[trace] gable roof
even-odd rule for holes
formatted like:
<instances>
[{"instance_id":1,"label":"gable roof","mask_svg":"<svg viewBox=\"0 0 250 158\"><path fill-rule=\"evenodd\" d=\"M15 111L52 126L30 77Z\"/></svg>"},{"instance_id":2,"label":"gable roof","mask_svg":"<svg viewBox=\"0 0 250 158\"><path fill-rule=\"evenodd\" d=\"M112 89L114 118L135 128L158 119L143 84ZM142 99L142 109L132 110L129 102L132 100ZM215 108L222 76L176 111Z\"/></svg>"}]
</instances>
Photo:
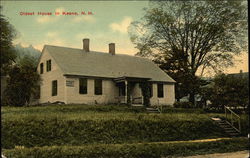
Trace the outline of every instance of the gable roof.
<instances>
[{"instance_id":1,"label":"gable roof","mask_svg":"<svg viewBox=\"0 0 250 158\"><path fill-rule=\"evenodd\" d=\"M87 52L81 49L70 48L54 46L49 45L45 45L44 50L48 51L65 75L71 75L88 76L99 77L112 78L127 77L150 78L152 79L150 81L170 82L174 83L175 81L150 60L145 58L126 55L118 54L112 55L109 53L105 53L93 51Z\"/></svg>"}]
</instances>

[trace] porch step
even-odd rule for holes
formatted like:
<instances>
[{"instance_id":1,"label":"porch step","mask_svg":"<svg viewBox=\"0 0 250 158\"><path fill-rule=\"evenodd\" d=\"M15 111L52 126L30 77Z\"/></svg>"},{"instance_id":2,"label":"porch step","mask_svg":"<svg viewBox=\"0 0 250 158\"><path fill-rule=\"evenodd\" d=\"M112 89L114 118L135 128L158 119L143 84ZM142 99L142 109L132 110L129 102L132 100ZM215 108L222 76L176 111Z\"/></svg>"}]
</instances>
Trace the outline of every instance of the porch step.
<instances>
[{"instance_id":1,"label":"porch step","mask_svg":"<svg viewBox=\"0 0 250 158\"><path fill-rule=\"evenodd\" d=\"M132 106L141 107L144 105L142 104L132 104Z\"/></svg>"},{"instance_id":2,"label":"porch step","mask_svg":"<svg viewBox=\"0 0 250 158\"><path fill-rule=\"evenodd\" d=\"M155 108L146 108L147 112L152 113L161 113Z\"/></svg>"},{"instance_id":3,"label":"porch step","mask_svg":"<svg viewBox=\"0 0 250 158\"><path fill-rule=\"evenodd\" d=\"M224 133L228 133L226 134L231 137L235 137L240 136L240 133L232 127L229 123L224 120L222 120L219 118L212 118L212 120L214 120L218 125L220 127L226 132Z\"/></svg>"}]
</instances>

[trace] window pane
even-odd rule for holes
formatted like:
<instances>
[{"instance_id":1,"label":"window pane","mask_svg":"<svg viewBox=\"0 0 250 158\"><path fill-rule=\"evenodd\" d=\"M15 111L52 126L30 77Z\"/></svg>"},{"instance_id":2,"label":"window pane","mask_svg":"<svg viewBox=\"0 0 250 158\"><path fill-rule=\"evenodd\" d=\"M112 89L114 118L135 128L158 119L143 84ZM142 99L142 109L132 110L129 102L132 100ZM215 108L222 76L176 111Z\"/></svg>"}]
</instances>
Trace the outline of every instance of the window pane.
<instances>
[{"instance_id":1,"label":"window pane","mask_svg":"<svg viewBox=\"0 0 250 158\"><path fill-rule=\"evenodd\" d=\"M55 81L52 81L52 96L56 96L57 94L57 80L53 80Z\"/></svg>"},{"instance_id":2,"label":"window pane","mask_svg":"<svg viewBox=\"0 0 250 158\"><path fill-rule=\"evenodd\" d=\"M47 72L50 71L51 71L51 60L47 60L46 62L46 66Z\"/></svg>"},{"instance_id":3,"label":"window pane","mask_svg":"<svg viewBox=\"0 0 250 158\"><path fill-rule=\"evenodd\" d=\"M49 68L48 62L47 60L46 63L46 69L48 73L49 69L48 66Z\"/></svg>"},{"instance_id":4,"label":"window pane","mask_svg":"<svg viewBox=\"0 0 250 158\"><path fill-rule=\"evenodd\" d=\"M101 95L102 93L102 80L100 79L96 79L95 82L95 95Z\"/></svg>"},{"instance_id":5,"label":"window pane","mask_svg":"<svg viewBox=\"0 0 250 158\"><path fill-rule=\"evenodd\" d=\"M164 96L163 84L157 84L157 87L158 97L161 98Z\"/></svg>"},{"instance_id":6,"label":"window pane","mask_svg":"<svg viewBox=\"0 0 250 158\"><path fill-rule=\"evenodd\" d=\"M40 66L40 74L43 74L43 63L41 63Z\"/></svg>"},{"instance_id":7,"label":"window pane","mask_svg":"<svg viewBox=\"0 0 250 158\"><path fill-rule=\"evenodd\" d=\"M87 94L87 79L81 78L79 80L79 93L82 94Z\"/></svg>"}]
</instances>

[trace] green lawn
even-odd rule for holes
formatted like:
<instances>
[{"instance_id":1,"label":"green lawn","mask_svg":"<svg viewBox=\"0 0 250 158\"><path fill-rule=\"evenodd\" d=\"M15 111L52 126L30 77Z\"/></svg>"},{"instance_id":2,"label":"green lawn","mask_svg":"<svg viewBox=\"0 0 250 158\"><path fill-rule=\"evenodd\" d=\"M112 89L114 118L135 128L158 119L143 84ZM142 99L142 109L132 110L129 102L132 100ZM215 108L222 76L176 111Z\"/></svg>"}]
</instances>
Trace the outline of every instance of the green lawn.
<instances>
[{"instance_id":1,"label":"green lawn","mask_svg":"<svg viewBox=\"0 0 250 158\"><path fill-rule=\"evenodd\" d=\"M2 148L7 150L9 154L24 151L27 155L29 152L36 153L33 149L41 151L48 148L53 147L53 153L62 150L61 147L66 150L65 152L73 146L77 146L80 152L84 146L97 146L117 144L136 144L140 143L145 144L152 142L158 142L179 141L203 139L227 137L221 128L218 127L211 119L211 117L223 116L223 114L207 113L200 109L187 109L165 108L162 114L150 114L142 107L114 106L76 105L46 105L48 106L26 107L2 107L1 111L2 117ZM230 147L231 151L243 149L245 140L238 143L241 148ZM165 145L163 149L167 151L169 146ZM113 153L117 150L109 150L105 152L109 152ZM248 116L244 116L245 124L247 121ZM17 146L22 146L25 148L16 149ZM195 148L194 144L188 147ZM199 146L199 150L205 150ZM149 147L155 148L154 144ZM175 145L170 148L177 148ZM248 129L245 125L243 129ZM125 145L124 150L128 150Z\"/></svg>"}]
</instances>

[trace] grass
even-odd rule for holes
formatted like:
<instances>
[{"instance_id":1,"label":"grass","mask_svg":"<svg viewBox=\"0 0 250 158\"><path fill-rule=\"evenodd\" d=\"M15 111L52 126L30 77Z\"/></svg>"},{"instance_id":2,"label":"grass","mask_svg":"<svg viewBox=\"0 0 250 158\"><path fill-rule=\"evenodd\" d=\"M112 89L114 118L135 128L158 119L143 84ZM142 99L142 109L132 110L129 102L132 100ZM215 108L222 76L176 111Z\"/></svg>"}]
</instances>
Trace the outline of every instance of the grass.
<instances>
[{"instance_id":1,"label":"grass","mask_svg":"<svg viewBox=\"0 0 250 158\"><path fill-rule=\"evenodd\" d=\"M123 158L149 158L172 157L187 156L192 155L203 154L207 154L217 152L224 152L244 150L248 150L247 142L248 142L247 138L234 138L232 139L223 139L203 141L169 142L138 143L128 144L96 144L77 146L49 146L28 148L22 147L17 147L13 149L3 150L3 152L7 157L16 158L31 158L35 157L44 158L50 157L57 158L66 158L70 157L79 158L83 157L88 158L114 158L118 157Z\"/></svg>"},{"instance_id":2,"label":"grass","mask_svg":"<svg viewBox=\"0 0 250 158\"><path fill-rule=\"evenodd\" d=\"M79 119L80 120L106 120L119 118L124 119L129 119L148 118L153 119L151 118L158 119L172 119L195 120L191 118L200 119L206 119L208 115L212 117L213 116L220 116L220 114L205 114L202 110L198 109L184 109L168 108L164 108L163 115L153 114L148 114L144 107L139 107L117 106L113 106L79 105L46 105L48 106L30 107L3 107L1 111L4 120L15 119L19 120L19 119L27 117L40 117L38 118L54 117L71 120Z\"/></svg>"},{"instance_id":3,"label":"grass","mask_svg":"<svg viewBox=\"0 0 250 158\"><path fill-rule=\"evenodd\" d=\"M47 106L25 107L1 107L2 121L1 129L2 133L2 148L8 153L21 153L25 156L49 150L53 153L63 150L67 156L74 145L78 150L76 152L83 152L87 148L97 148L105 146L109 150L104 152L116 154L119 148L115 149L110 149L116 144L121 144L126 151L130 151L126 144L136 144L140 144L136 153L140 153L139 149L143 151L142 147L146 147L150 144L150 151L154 152L155 148L161 148L158 143L163 142L202 139L216 138L225 137L225 133L211 120L211 117L223 117L223 114L215 113L207 113L201 109L190 109L164 108L162 114L150 114L142 107L137 107L119 106L113 105L109 106L91 105L45 105ZM232 142L230 140L223 142L225 146L230 146L229 151L242 149L245 141L240 141L241 148L231 147ZM193 144L190 146L185 146L179 145L184 148L188 148L187 154L197 153L192 150L197 146ZM159 152L167 151L173 148L180 149L176 146L165 145ZM243 129L247 130L247 123L248 115L242 115L244 125ZM204 148L210 148L205 145L201 145L198 150L203 152ZM219 147L220 151L224 151L221 146L217 144ZM17 146L21 146L25 148L16 149ZM233 139L233 145L238 143ZM149 143L156 142L155 146ZM85 157L81 153L79 157ZM206 144L209 142L202 142ZM149 152L148 154L152 156Z\"/></svg>"}]
</instances>

